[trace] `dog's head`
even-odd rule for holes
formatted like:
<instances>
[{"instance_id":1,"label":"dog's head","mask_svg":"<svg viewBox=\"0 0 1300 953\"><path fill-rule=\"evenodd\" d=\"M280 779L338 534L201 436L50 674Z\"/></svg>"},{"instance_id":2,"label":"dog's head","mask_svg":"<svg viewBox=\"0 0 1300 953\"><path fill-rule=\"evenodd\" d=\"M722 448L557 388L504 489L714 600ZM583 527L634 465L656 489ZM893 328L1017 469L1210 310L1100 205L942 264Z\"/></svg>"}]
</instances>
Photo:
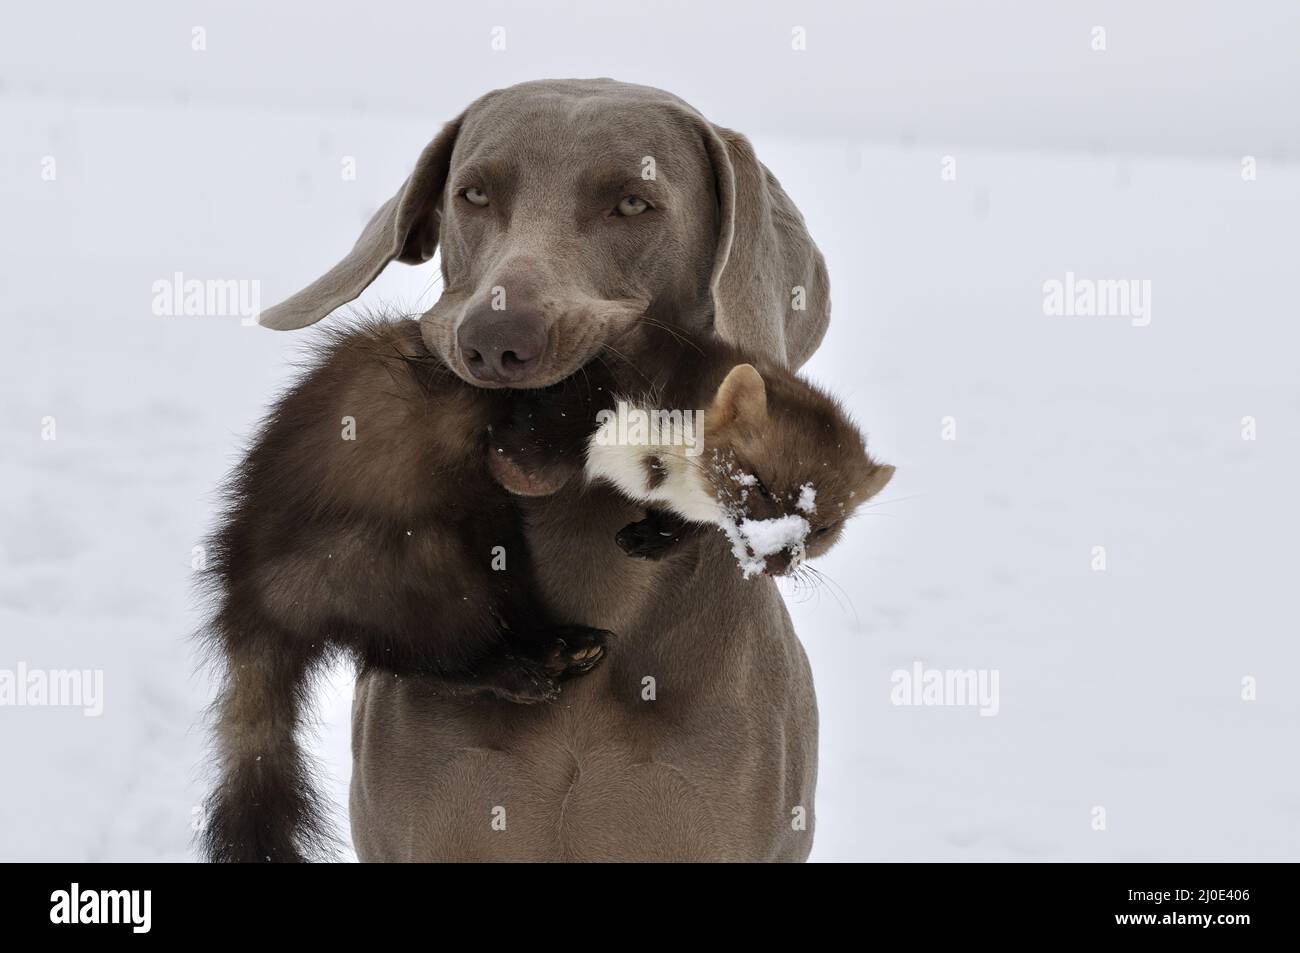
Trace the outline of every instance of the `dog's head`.
<instances>
[{"instance_id":1,"label":"dog's head","mask_svg":"<svg viewBox=\"0 0 1300 953\"><path fill-rule=\"evenodd\" d=\"M476 386L543 387L567 377L605 350L617 355L641 320L703 332L711 328L725 340L797 368L816 348L830 319L826 268L797 210L743 136L712 125L682 101L659 90L604 79L530 82L488 94L470 106L426 147L402 188L375 214L350 253L318 281L261 316L261 324L278 329L304 328L357 297L391 260L421 264L440 247L444 292L422 319L423 339L459 376Z\"/></svg>"}]
</instances>

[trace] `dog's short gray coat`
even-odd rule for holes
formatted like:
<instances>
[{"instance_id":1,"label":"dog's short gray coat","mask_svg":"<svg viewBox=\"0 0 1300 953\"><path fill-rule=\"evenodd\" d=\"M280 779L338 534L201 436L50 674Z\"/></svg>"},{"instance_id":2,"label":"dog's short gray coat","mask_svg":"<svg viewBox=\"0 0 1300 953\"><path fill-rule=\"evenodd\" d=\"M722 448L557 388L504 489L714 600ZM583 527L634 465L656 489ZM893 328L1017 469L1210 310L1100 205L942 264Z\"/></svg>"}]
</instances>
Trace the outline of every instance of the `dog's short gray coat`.
<instances>
[{"instance_id":1,"label":"dog's short gray coat","mask_svg":"<svg viewBox=\"0 0 1300 953\"><path fill-rule=\"evenodd\" d=\"M629 560L614 545L615 532L641 514L608 489L570 484L553 496L523 500L531 552L548 599L559 615L618 633L605 665L566 684L558 701L532 706L440 696L432 682L375 673L358 680L353 712L352 833L361 860L802 860L812 847L817 756L817 712L809 665L772 580L743 580L721 534L661 563ZM714 126L678 98L658 90L601 79L531 82L488 94L447 125L422 153L410 178L368 225L351 253L318 281L262 316L262 324L281 329L302 328L356 297L391 260L418 264L442 247L443 296L421 320L425 342L458 374L475 383L461 356L456 333L502 288L515 307L543 316L548 346L524 386L544 386L599 358L635 375L638 328L648 321L708 332L798 366L817 348L830 318L825 264L794 205L742 135ZM608 213L624 193L649 199L649 215L626 220ZM467 187L491 198L486 208L463 200Z\"/></svg>"}]
</instances>

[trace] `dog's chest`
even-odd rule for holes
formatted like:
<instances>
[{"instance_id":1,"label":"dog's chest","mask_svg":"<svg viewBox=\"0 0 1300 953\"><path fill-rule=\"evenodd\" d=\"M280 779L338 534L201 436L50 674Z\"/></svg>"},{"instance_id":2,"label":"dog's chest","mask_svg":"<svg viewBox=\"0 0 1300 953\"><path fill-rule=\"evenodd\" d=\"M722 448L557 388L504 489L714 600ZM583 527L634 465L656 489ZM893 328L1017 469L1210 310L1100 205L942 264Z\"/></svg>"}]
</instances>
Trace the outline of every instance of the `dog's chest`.
<instances>
[{"instance_id":1,"label":"dog's chest","mask_svg":"<svg viewBox=\"0 0 1300 953\"><path fill-rule=\"evenodd\" d=\"M793 830L791 809L811 810L815 735L811 690L791 693L808 675L786 669L797 646L785 627L746 626L740 619L781 618L776 606L753 606L743 614L733 602L760 595L753 587L731 591L738 576L724 546L694 548L656 564L630 559L613 542L616 531L645 512L593 486L579 497L531 501L524 506L527 542L544 594L558 619L608 628L615 633L607 660L592 673L566 682L558 699L543 706L454 702L430 696L418 687L361 679L354 719L353 833L361 858L377 860L512 860L799 859L808 853L812 829Z\"/></svg>"},{"instance_id":2,"label":"dog's chest","mask_svg":"<svg viewBox=\"0 0 1300 953\"><path fill-rule=\"evenodd\" d=\"M620 861L761 859L769 855L779 819L774 811L767 831L753 825L752 805L778 802L780 778L743 778L720 757L709 726L675 726L692 743L694 751L678 750L669 738L655 739L657 716L648 705L632 708L610 701L618 694L598 672L544 709L496 713L432 707L387 684L378 693L361 686L355 718L369 764L390 766L354 777L351 808L354 838L361 860L456 861ZM420 788L408 788L408 773L391 766L419 763ZM393 713L420 716L381 728Z\"/></svg>"}]
</instances>

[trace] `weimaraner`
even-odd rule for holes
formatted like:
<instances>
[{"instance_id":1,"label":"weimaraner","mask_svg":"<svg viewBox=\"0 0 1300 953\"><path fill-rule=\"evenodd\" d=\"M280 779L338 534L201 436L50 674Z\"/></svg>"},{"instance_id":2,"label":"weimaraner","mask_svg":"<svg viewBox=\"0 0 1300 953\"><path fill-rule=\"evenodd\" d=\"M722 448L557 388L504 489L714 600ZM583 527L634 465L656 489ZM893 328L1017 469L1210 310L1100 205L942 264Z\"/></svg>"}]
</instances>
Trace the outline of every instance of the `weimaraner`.
<instances>
[{"instance_id":1,"label":"weimaraner","mask_svg":"<svg viewBox=\"0 0 1300 953\"><path fill-rule=\"evenodd\" d=\"M522 498L530 547L546 597L560 614L618 633L606 663L546 705L483 707L437 693L418 679L361 676L353 707L352 836L364 861L489 860L804 860L812 847L817 756L817 712L809 665L773 581L741 578L721 536L700 542L697 559L664 563L629 560L614 545L616 531L639 517L633 506L607 488L573 482L548 495ZM825 265L797 209L742 135L713 125L680 99L660 90L602 79L530 82L487 94L446 125L420 155L408 180L371 220L350 253L323 277L262 316L262 324L278 329L304 328L357 297L391 260L421 264L440 248L444 293L420 321L425 342L455 373L478 387L532 388L560 381L597 357L634 375L641 329L653 323L709 333L798 367L817 348L830 318Z\"/></svg>"}]
</instances>

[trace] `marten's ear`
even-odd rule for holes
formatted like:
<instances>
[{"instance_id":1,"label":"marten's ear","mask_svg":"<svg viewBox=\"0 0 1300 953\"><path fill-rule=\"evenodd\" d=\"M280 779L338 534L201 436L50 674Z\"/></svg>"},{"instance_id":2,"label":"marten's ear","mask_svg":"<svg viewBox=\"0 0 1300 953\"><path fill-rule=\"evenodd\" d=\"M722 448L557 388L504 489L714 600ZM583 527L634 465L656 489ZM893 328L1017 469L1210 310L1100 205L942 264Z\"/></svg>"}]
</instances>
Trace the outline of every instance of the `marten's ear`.
<instances>
[{"instance_id":1,"label":"marten's ear","mask_svg":"<svg viewBox=\"0 0 1300 953\"><path fill-rule=\"evenodd\" d=\"M765 422L767 415L766 388L763 379L757 370L750 364L741 364L734 367L727 375L719 387L708 415L710 425L715 428L736 424L752 427L758 426Z\"/></svg>"},{"instance_id":2,"label":"marten's ear","mask_svg":"<svg viewBox=\"0 0 1300 953\"><path fill-rule=\"evenodd\" d=\"M863 489L864 499L869 499L882 491L890 481L895 472L895 467L891 465L876 465L869 474Z\"/></svg>"}]
</instances>

